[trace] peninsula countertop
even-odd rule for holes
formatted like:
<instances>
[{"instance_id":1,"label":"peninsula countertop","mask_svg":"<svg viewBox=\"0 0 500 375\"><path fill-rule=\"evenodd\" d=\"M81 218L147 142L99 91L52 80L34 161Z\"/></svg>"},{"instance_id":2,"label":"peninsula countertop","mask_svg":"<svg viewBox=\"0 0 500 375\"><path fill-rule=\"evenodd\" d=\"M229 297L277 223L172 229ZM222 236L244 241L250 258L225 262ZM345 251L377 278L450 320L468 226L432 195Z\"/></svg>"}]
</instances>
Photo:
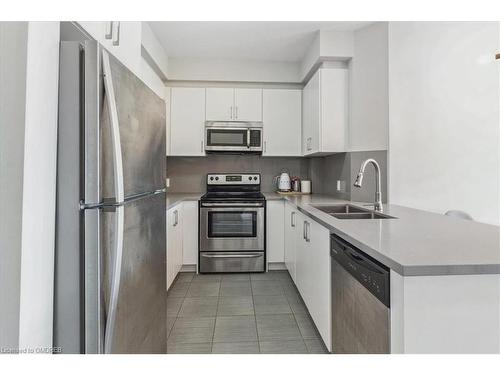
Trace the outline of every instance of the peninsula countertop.
<instances>
[{"instance_id":1,"label":"peninsula countertop","mask_svg":"<svg viewBox=\"0 0 500 375\"><path fill-rule=\"evenodd\" d=\"M333 233L341 237L396 272L404 276L447 275L482 274L500 274L500 227L481 223L454 218L443 215L396 205L383 204L384 213L396 217L392 219L356 220L344 220L338 219L319 210L312 205L343 204L347 203L363 207L364 203L341 200L327 195L315 195L283 196L276 193L264 193L267 200L276 200L283 199L296 206L298 210L329 229Z\"/></svg>"},{"instance_id":2,"label":"peninsula countertop","mask_svg":"<svg viewBox=\"0 0 500 375\"><path fill-rule=\"evenodd\" d=\"M327 228L333 233L341 237L396 272L404 276L458 275L473 274L500 274L500 227L482 223L454 218L443 215L396 205L383 204L384 213L395 217L395 219L351 220L338 219L319 210L313 205L344 204L348 203L362 207L368 203L355 202L338 199L328 195L310 194L312 195L285 196L275 193L264 193L267 200L285 200L291 203L301 212ZM167 193L167 210L184 201L198 201L204 193Z\"/></svg>"}]
</instances>

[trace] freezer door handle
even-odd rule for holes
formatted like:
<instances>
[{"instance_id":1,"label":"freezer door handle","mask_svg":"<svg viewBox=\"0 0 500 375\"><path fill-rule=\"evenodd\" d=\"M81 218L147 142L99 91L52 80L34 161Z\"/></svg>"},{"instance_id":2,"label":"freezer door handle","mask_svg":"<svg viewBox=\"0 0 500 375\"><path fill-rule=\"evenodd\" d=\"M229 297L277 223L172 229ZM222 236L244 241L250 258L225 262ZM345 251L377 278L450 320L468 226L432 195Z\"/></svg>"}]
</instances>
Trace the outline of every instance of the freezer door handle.
<instances>
[{"instance_id":1,"label":"freezer door handle","mask_svg":"<svg viewBox=\"0 0 500 375\"><path fill-rule=\"evenodd\" d=\"M102 62L103 66L105 94L109 108L113 159L115 199L118 202L124 202L124 191L123 166L119 125L117 108L108 53L103 48L102 53ZM115 212L115 229L116 237L114 243L114 263L112 267L111 287L110 294L109 310L107 314L104 348L105 353L110 353L112 348L118 301L122 263L124 228L124 206L117 206Z\"/></svg>"},{"instance_id":2,"label":"freezer door handle","mask_svg":"<svg viewBox=\"0 0 500 375\"><path fill-rule=\"evenodd\" d=\"M104 81L105 93L109 109L111 129L111 136L113 159L115 198L116 202L124 202L124 190L123 167L120 133L118 115L114 90L108 53L103 48L102 53L102 57L104 76Z\"/></svg>"}]
</instances>

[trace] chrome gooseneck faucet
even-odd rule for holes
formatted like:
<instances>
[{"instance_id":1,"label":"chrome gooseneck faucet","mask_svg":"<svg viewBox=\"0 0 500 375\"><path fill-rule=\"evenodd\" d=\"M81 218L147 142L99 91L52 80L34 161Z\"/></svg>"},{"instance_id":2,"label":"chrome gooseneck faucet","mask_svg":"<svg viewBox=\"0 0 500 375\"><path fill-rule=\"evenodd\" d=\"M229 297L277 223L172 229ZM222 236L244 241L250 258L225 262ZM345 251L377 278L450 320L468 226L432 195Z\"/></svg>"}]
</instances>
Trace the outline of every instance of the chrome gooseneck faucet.
<instances>
[{"instance_id":1,"label":"chrome gooseneck faucet","mask_svg":"<svg viewBox=\"0 0 500 375\"><path fill-rule=\"evenodd\" d=\"M364 161L361 166L356 179L353 186L360 188L362 186L363 176L366 167L370 162L374 166L376 174L376 189L374 207L375 211L383 212L381 193L381 189L380 166L376 160L370 158Z\"/></svg>"}]
</instances>

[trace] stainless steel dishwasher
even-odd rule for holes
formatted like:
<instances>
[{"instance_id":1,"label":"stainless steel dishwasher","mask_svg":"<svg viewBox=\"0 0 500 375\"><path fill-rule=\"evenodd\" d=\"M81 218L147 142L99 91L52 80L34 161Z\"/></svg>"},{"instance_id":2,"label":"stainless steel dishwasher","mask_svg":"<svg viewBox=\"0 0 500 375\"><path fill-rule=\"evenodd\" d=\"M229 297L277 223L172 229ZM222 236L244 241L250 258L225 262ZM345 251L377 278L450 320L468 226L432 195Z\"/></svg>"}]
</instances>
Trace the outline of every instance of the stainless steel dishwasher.
<instances>
[{"instance_id":1,"label":"stainless steel dishwasher","mask_svg":"<svg viewBox=\"0 0 500 375\"><path fill-rule=\"evenodd\" d=\"M335 235L331 235L332 307L332 352L337 353L357 353L362 354L390 352L390 276L388 268L342 239Z\"/></svg>"}]
</instances>

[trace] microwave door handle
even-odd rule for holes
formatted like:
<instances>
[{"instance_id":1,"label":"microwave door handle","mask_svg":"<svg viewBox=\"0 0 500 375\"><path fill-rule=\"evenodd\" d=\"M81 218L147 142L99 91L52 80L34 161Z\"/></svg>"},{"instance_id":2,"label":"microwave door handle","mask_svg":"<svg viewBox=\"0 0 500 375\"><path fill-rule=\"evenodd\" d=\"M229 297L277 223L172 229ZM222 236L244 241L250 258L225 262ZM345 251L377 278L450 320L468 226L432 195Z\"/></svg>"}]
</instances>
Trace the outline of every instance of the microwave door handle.
<instances>
[{"instance_id":1,"label":"microwave door handle","mask_svg":"<svg viewBox=\"0 0 500 375\"><path fill-rule=\"evenodd\" d=\"M247 129L247 148L250 148L250 136L251 132L250 129Z\"/></svg>"}]
</instances>

